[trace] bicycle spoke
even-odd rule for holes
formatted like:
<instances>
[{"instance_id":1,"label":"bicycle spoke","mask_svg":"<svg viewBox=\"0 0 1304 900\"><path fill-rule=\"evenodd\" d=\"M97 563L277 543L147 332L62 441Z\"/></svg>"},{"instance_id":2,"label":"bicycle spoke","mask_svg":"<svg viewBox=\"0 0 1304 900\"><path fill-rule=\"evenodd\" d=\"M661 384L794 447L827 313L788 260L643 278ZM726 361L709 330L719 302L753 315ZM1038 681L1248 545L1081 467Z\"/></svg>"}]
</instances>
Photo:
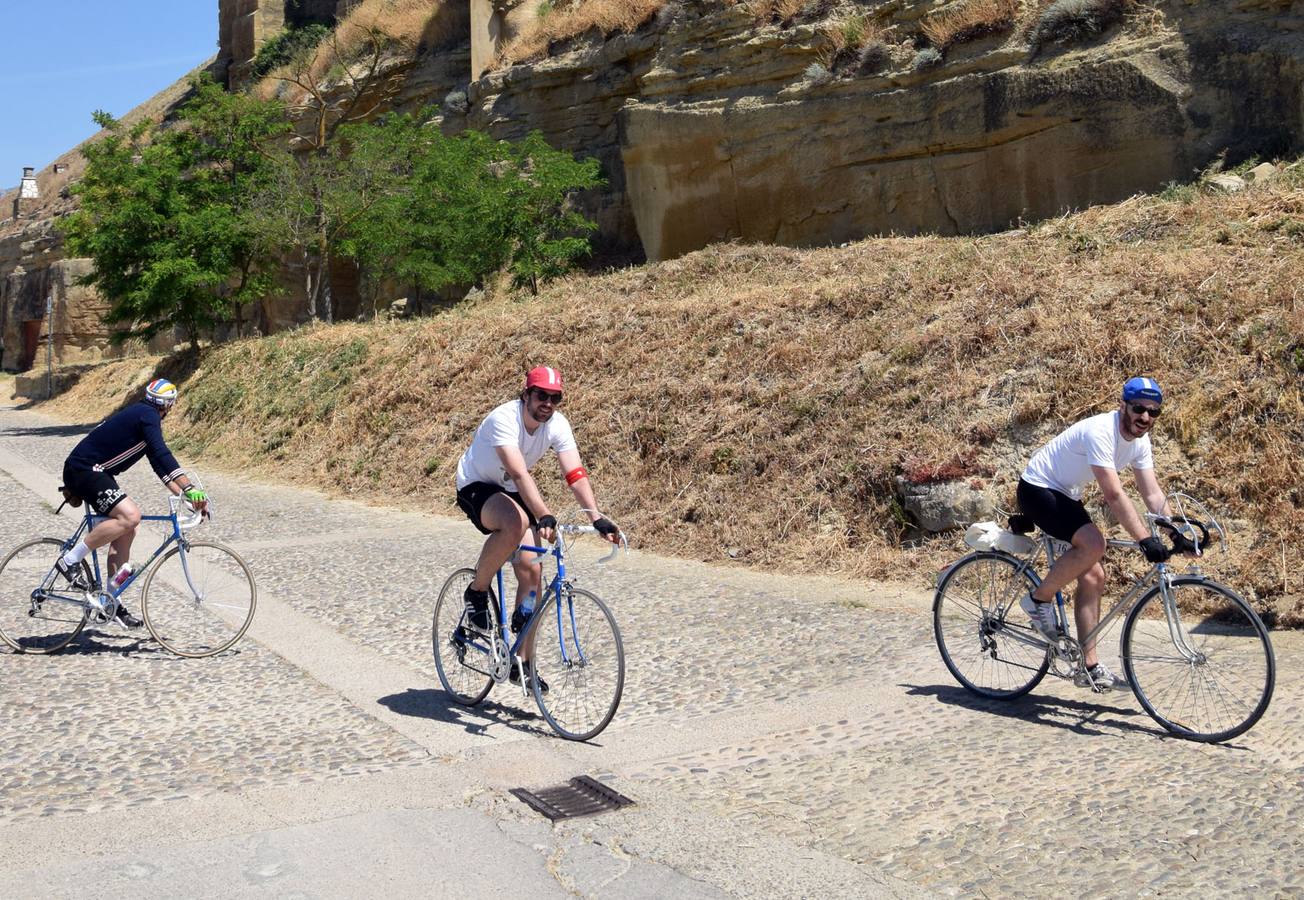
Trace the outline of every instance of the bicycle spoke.
<instances>
[{"instance_id":1,"label":"bicycle spoke","mask_svg":"<svg viewBox=\"0 0 1304 900\"><path fill-rule=\"evenodd\" d=\"M1146 711L1168 729L1187 737L1205 741L1225 740L1244 732L1262 716L1270 700L1275 680L1275 663L1266 630L1247 605L1227 588L1199 577L1175 578L1171 589L1183 642L1190 651L1189 655L1174 643L1158 588L1147 595L1129 615L1124 638L1124 663L1136 693Z\"/></svg>"},{"instance_id":2,"label":"bicycle spoke","mask_svg":"<svg viewBox=\"0 0 1304 900\"><path fill-rule=\"evenodd\" d=\"M574 740L587 740L601 732L614 716L623 691L624 667L623 648L617 625L604 603L588 592L567 587L561 609L561 631L559 637L556 597L552 595L541 612L534 645L533 665L536 675L549 685L546 694L536 683L535 698L546 720L561 736Z\"/></svg>"},{"instance_id":3,"label":"bicycle spoke","mask_svg":"<svg viewBox=\"0 0 1304 900\"><path fill-rule=\"evenodd\" d=\"M226 650L242 637L252 621L256 606L256 589L252 575L244 561L233 550L214 543L196 541L169 551L147 575L142 592L142 615L152 636L169 651L185 657L204 657Z\"/></svg>"},{"instance_id":4,"label":"bicycle spoke","mask_svg":"<svg viewBox=\"0 0 1304 900\"><path fill-rule=\"evenodd\" d=\"M489 673L493 667L490 649L486 640L469 638L465 631L465 610L463 595L474 577L474 569L460 569L452 574L442 587L434 609L432 625L432 650L438 676L444 689L458 702L465 705L478 704L488 694L494 683ZM491 589L491 611L497 606ZM496 614L490 620L496 622Z\"/></svg>"},{"instance_id":5,"label":"bicycle spoke","mask_svg":"<svg viewBox=\"0 0 1304 900\"><path fill-rule=\"evenodd\" d=\"M938 589L934 603L934 628L936 640L947 667L963 686L983 696L1009 698L1026 693L1043 677L1047 667L1045 644L1034 645L1020 638L1034 635L1030 628L1006 621L1007 616L1020 614L1010 608L1021 592L1033 586L1030 576L1021 572L1015 560L1001 554L978 553L966 558L948 571Z\"/></svg>"},{"instance_id":6,"label":"bicycle spoke","mask_svg":"<svg viewBox=\"0 0 1304 900\"><path fill-rule=\"evenodd\" d=\"M9 553L0 564L0 638L17 652L37 654L52 653L66 646L80 634L87 620L88 610L81 597L70 590L53 568L55 560L62 550L62 542L52 537L27 542ZM88 584L91 579L90 567L82 563L82 575Z\"/></svg>"}]
</instances>

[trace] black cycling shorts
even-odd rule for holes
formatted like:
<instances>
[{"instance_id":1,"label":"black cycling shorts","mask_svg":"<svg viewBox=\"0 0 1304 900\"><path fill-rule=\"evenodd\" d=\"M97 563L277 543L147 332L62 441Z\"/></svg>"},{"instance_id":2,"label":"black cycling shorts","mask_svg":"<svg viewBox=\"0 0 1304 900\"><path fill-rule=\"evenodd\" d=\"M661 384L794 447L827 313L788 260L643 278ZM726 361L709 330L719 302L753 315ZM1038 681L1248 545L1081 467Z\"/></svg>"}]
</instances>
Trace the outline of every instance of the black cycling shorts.
<instances>
[{"instance_id":1,"label":"black cycling shorts","mask_svg":"<svg viewBox=\"0 0 1304 900\"><path fill-rule=\"evenodd\" d=\"M114 477L104 472L88 468L66 465L63 474L64 486L77 496L82 498L96 515L107 516L118 503L127 498L127 494L119 486Z\"/></svg>"},{"instance_id":2,"label":"black cycling shorts","mask_svg":"<svg viewBox=\"0 0 1304 900\"><path fill-rule=\"evenodd\" d=\"M483 526L480 516L484 504L495 494L502 493L511 498L525 513L531 526L537 526L537 520L531 512L519 493L509 491L497 483L475 482L457 491L456 500L458 506L478 530L487 535L494 533Z\"/></svg>"},{"instance_id":3,"label":"black cycling shorts","mask_svg":"<svg viewBox=\"0 0 1304 900\"><path fill-rule=\"evenodd\" d=\"M1083 526L1091 523L1091 518L1081 502L1053 489L1037 486L1020 479L1016 494L1020 510L1027 516L1044 532L1062 541L1071 542L1075 533Z\"/></svg>"}]
</instances>

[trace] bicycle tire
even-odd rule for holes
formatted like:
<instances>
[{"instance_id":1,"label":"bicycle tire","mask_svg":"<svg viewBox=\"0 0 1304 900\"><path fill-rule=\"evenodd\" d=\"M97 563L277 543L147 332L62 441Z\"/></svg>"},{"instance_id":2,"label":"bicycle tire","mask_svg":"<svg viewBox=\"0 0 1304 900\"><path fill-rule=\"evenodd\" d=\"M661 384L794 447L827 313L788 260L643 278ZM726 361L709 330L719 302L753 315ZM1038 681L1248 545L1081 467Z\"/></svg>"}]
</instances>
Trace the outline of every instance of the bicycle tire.
<instances>
[{"instance_id":1,"label":"bicycle tire","mask_svg":"<svg viewBox=\"0 0 1304 900\"><path fill-rule=\"evenodd\" d=\"M256 612L257 590L252 573L247 564L235 551L219 543L208 541L189 541L170 550L147 572L142 590L142 616L151 635L164 648L181 657L201 659L228 650L246 633Z\"/></svg>"},{"instance_id":2,"label":"bicycle tire","mask_svg":"<svg viewBox=\"0 0 1304 900\"><path fill-rule=\"evenodd\" d=\"M475 569L463 568L452 573L441 588L433 613L432 626L432 650L439 679L445 691L458 703L465 706L474 706L483 701L494 685L493 677L466 664L466 653L480 653L484 657L480 664L487 670L492 668L492 657L461 638L458 632L464 625L465 613L464 592L475 577ZM490 620L493 632L497 633L497 602L490 586Z\"/></svg>"},{"instance_id":3,"label":"bicycle tire","mask_svg":"<svg viewBox=\"0 0 1304 900\"><path fill-rule=\"evenodd\" d=\"M983 697L1007 700L1025 695L1039 684L1049 668L1049 652L1018 640L1014 635L1032 637L1036 634L1029 626L1006 621L1006 616L1026 617L1016 604L1022 594L1040 584L1036 575L1029 568L1022 571L1022 583L1017 583L1021 561L1001 552L979 551L962 558L948 569L938 584L933 605L934 636L943 661L954 678L968 690Z\"/></svg>"},{"instance_id":4,"label":"bicycle tire","mask_svg":"<svg viewBox=\"0 0 1304 900\"><path fill-rule=\"evenodd\" d=\"M1235 738L1253 726L1266 712L1275 687L1275 657L1266 626L1245 600L1229 587L1202 576L1177 576L1171 583L1184 640L1199 656L1189 659L1173 641L1164 612L1159 585L1151 589L1130 611L1124 625L1120 655L1132 689L1145 711L1169 732L1194 741L1213 743ZM1185 702L1190 708L1174 710Z\"/></svg>"},{"instance_id":5,"label":"bicycle tire","mask_svg":"<svg viewBox=\"0 0 1304 900\"><path fill-rule=\"evenodd\" d=\"M32 596L37 589L57 587L62 578L54 568L55 560L63 550L64 542L55 538L38 538L23 543L10 552L0 564L0 639L17 653L40 655L53 653L63 649L80 635L89 618L89 607L71 601L51 600L38 601ZM83 577L89 585L94 579L89 565L83 560L81 567Z\"/></svg>"},{"instance_id":6,"label":"bicycle tire","mask_svg":"<svg viewBox=\"0 0 1304 900\"><path fill-rule=\"evenodd\" d=\"M563 585L564 604L559 604L556 592L551 592L531 622L534 640L532 691L541 714L558 735L572 741L589 741L605 729L616 713L623 693L625 664L622 639L614 617L604 602L590 592ZM549 687L546 693L541 688L545 681Z\"/></svg>"}]
</instances>

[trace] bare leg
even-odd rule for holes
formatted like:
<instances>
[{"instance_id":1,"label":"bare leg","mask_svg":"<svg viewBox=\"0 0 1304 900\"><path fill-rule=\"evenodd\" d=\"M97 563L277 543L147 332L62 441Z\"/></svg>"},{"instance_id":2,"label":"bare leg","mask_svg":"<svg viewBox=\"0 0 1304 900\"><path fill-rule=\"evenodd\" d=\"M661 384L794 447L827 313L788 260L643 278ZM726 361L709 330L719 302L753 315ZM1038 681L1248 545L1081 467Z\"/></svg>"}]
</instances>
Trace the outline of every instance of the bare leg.
<instances>
[{"instance_id":1,"label":"bare leg","mask_svg":"<svg viewBox=\"0 0 1304 900\"><path fill-rule=\"evenodd\" d=\"M1039 587L1032 592L1033 600L1052 601L1056 593L1097 565L1103 557L1107 546L1104 536L1094 524L1089 523L1079 528L1073 536L1071 549L1056 560ZM1095 597L1099 601L1099 592Z\"/></svg>"},{"instance_id":2,"label":"bare leg","mask_svg":"<svg viewBox=\"0 0 1304 900\"><path fill-rule=\"evenodd\" d=\"M1097 624L1100 617L1100 603L1106 578L1103 566L1097 563L1079 577L1077 589L1074 596L1074 614L1080 642ZM1083 644L1084 664L1089 668L1098 663L1095 639Z\"/></svg>"},{"instance_id":3,"label":"bare leg","mask_svg":"<svg viewBox=\"0 0 1304 900\"><path fill-rule=\"evenodd\" d=\"M516 608L520 608L524 600L532 590L536 593L536 607L539 600L537 594L541 580L541 566L536 560L536 554L523 551L514 562L513 566L517 582L516 601ZM534 637L532 636L521 645L518 655L524 660L532 659L534 644Z\"/></svg>"},{"instance_id":4,"label":"bare leg","mask_svg":"<svg viewBox=\"0 0 1304 900\"><path fill-rule=\"evenodd\" d=\"M508 496L499 492L488 499L481 510L481 523L492 532L484 544L476 566L476 573L471 586L475 590L487 590L494 576L516 551L528 527L528 519L524 511Z\"/></svg>"},{"instance_id":5,"label":"bare leg","mask_svg":"<svg viewBox=\"0 0 1304 900\"><path fill-rule=\"evenodd\" d=\"M110 510L110 516L90 530L84 539L88 549L95 550L110 543L114 545L109 564L114 571L126 559L137 528L141 520L141 513L137 505L129 498L124 498ZM125 544L120 552L118 542L125 537Z\"/></svg>"}]
</instances>

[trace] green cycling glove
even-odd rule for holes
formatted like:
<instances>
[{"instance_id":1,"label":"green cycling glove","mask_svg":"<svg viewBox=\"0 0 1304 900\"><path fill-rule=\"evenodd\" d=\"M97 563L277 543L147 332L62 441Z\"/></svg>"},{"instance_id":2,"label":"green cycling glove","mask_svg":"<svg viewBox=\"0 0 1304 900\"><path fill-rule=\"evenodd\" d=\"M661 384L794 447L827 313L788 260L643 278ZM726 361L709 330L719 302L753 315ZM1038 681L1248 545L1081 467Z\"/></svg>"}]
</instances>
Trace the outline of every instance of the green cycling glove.
<instances>
[{"instance_id":1,"label":"green cycling glove","mask_svg":"<svg viewBox=\"0 0 1304 900\"><path fill-rule=\"evenodd\" d=\"M185 489L182 495L188 503L195 504L206 501L207 497L206 493L202 490L192 486Z\"/></svg>"}]
</instances>

